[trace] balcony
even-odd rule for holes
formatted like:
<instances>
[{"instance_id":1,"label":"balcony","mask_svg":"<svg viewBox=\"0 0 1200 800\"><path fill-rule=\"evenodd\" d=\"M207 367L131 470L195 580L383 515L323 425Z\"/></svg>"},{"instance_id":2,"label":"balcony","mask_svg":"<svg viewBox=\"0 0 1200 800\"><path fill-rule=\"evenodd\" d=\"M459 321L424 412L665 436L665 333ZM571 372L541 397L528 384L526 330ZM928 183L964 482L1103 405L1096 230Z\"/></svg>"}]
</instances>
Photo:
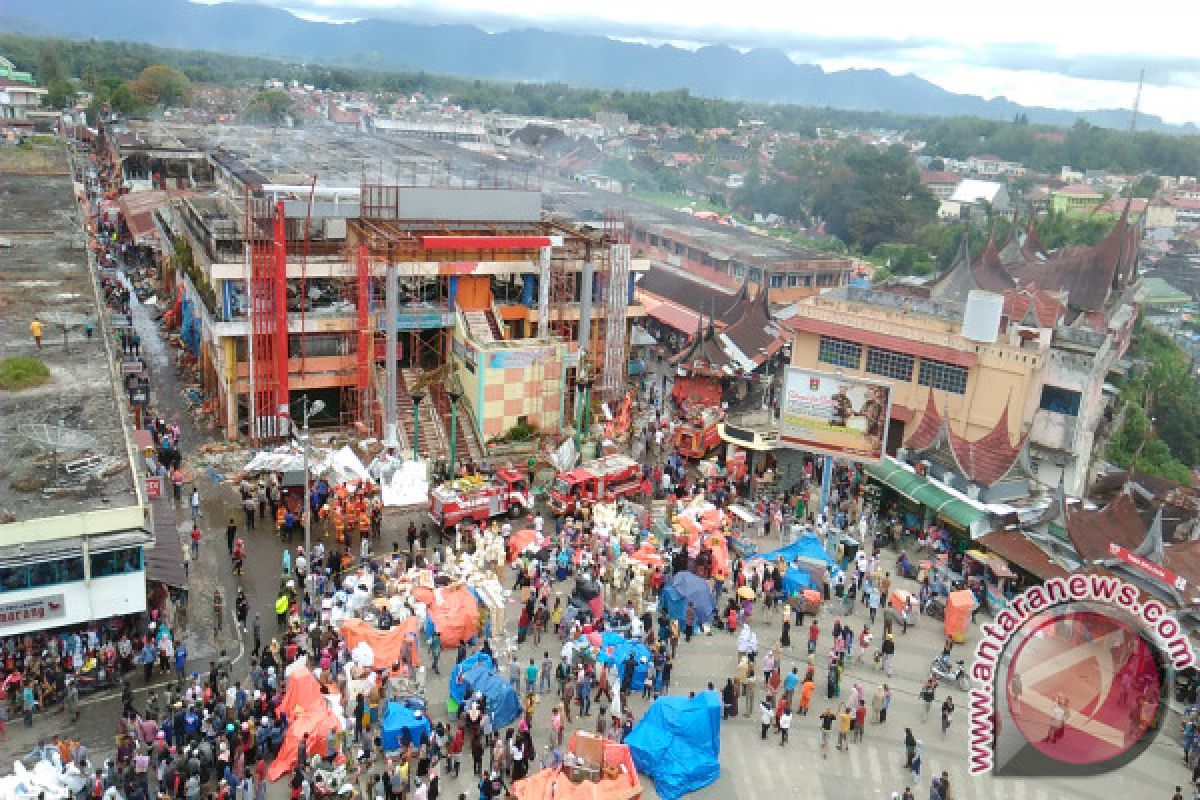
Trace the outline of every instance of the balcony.
<instances>
[{"instance_id":1,"label":"balcony","mask_svg":"<svg viewBox=\"0 0 1200 800\"><path fill-rule=\"evenodd\" d=\"M1032 443L1051 449L1073 453L1078 417L1043 409L1039 409L1034 418L1033 424L1030 430L1030 439Z\"/></svg>"},{"instance_id":2,"label":"balcony","mask_svg":"<svg viewBox=\"0 0 1200 800\"><path fill-rule=\"evenodd\" d=\"M773 412L766 410L754 410L745 412L732 412L718 427L721 438L725 441L750 450L766 451L778 448L778 419Z\"/></svg>"}]
</instances>

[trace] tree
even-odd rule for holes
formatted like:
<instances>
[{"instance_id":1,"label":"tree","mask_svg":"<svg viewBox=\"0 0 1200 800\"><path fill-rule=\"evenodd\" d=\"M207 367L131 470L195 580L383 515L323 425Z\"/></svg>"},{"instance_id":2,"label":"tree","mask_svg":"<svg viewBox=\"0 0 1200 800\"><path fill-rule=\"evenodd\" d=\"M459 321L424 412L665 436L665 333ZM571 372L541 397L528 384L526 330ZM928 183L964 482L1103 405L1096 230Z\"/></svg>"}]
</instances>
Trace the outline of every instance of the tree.
<instances>
[{"instance_id":1,"label":"tree","mask_svg":"<svg viewBox=\"0 0 1200 800\"><path fill-rule=\"evenodd\" d=\"M183 105L190 101L192 92L190 80L185 74L174 68L162 64L147 66L136 79L131 82L130 89L144 104L169 107Z\"/></svg>"},{"instance_id":2,"label":"tree","mask_svg":"<svg viewBox=\"0 0 1200 800\"><path fill-rule=\"evenodd\" d=\"M47 94L45 98L45 103L49 108L62 109L73 107L76 95L76 88L72 81L60 78L56 78L47 84Z\"/></svg>"},{"instance_id":3,"label":"tree","mask_svg":"<svg viewBox=\"0 0 1200 800\"><path fill-rule=\"evenodd\" d=\"M64 69L59 46L56 41L50 40L42 43L38 59L38 64L36 72L36 77L41 84L48 87L53 81L64 80L68 77Z\"/></svg>"},{"instance_id":4,"label":"tree","mask_svg":"<svg viewBox=\"0 0 1200 800\"><path fill-rule=\"evenodd\" d=\"M286 92L276 89L270 89L259 92L247 106L243 116L249 121L259 122L271 124L282 124L290 113L292 109L293 103L291 96Z\"/></svg>"},{"instance_id":5,"label":"tree","mask_svg":"<svg viewBox=\"0 0 1200 800\"><path fill-rule=\"evenodd\" d=\"M1142 176L1137 183L1127 189L1126 196L1141 198L1152 198L1157 194L1159 187L1159 183L1156 176L1147 174Z\"/></svg>"}]
</instances>

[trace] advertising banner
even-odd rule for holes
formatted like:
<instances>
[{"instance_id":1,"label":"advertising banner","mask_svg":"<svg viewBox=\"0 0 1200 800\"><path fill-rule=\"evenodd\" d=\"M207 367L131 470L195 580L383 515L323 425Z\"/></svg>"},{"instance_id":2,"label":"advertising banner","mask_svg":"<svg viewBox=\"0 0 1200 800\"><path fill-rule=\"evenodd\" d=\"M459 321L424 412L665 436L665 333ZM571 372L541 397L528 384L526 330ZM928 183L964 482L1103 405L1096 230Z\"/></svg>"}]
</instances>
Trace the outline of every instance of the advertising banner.
<instances>
[{"instance_id":1,"label":"advertising banner","mask_svg":"<svg viewBox=\"0 0 1200 800\"><path fill-rule=\"evenodd\" d=\"M877 461L882 458L886 441L891 399L890 385L882 382L831 373L788 367L785 373L780 419L780 441L783 446L863 461Z\"/></svg>"},{"instance_id":2,"label":"advertising banner","mask_svg":"<svg viewBox=\"0 0 1200 800\"><path fill-rule=\"evenodd\" d=\"M63 594L56 594L39 598L0 604L0 627L7 625L27 622L31 620L53 619L65 616L65 598Z\"/></svg>"}]
</instances>

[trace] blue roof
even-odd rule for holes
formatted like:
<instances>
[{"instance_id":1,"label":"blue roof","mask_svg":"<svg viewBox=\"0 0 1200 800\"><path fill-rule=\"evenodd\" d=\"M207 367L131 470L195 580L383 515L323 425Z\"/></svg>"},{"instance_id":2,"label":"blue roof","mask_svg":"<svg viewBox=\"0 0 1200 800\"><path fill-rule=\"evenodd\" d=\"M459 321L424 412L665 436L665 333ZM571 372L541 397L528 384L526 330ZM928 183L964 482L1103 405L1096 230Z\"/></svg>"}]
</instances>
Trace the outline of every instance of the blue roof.
<instances>
[{"instance_id":1,"label":"blue roof","mask_svg":"<svg viewBox=\"0 0 1200 800\"><path fill-rule=\"evenodd\" d=\"M719 777L720 728L722 705L717 691L705 691L692 698L672 696L661 697L654 701L624 741L628 747L636 768L654 780L656 793L664 800L673 800L712 783Z\"/></svg>"}]
</instances>

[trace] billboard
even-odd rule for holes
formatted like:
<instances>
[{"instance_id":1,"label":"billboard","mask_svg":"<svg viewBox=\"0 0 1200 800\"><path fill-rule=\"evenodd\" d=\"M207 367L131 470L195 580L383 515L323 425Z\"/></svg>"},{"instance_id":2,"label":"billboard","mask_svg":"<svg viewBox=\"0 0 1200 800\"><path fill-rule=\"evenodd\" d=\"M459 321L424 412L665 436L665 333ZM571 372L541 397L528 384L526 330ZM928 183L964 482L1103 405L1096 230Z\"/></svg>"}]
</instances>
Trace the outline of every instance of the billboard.
<instances>
[{"instance_id":1,"label":"billboard","mask_svg":"<svg viewBox=\"0 0 1200 800\"><path fill-rule=\"evenodd\" d=\"M864 461L876 461L882 458L886 441L891 399L891 389L888 383L832 373L789 367L785 372L780 417L780 443L784 446Z\"/></svg>"}]
</instances>

